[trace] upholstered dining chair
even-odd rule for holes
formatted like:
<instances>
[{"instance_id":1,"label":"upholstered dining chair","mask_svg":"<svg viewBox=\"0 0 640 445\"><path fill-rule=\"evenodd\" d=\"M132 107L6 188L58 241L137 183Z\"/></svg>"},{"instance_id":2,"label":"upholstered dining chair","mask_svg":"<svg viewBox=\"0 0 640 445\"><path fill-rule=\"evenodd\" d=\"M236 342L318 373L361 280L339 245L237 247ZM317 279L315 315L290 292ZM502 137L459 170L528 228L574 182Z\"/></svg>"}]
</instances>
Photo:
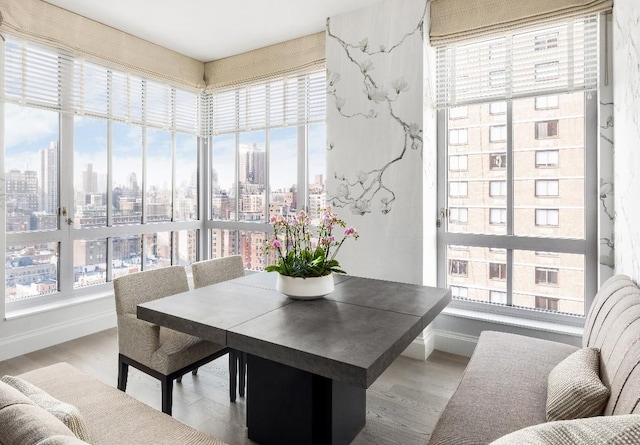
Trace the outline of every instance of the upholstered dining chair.
<instances>
[{"instance_id":1,"label":"upholstered dining chair","mask_svg":"<svg viewBox=\"0 0 640 445\"><path fill-rule=\"evenodd\" d=\"M118 361L118 389L126 391L129 365L161 381L162 411L170 416L172 412L172 398L173 380L180 382L183 375L189 372L196 374L199 367L229 352L228 348L190 335L138 319L136 313L137 305L146 302L187 291L189 287L185 268L180 265L140 272L115 278L113 282L116 306L119 350Z\"/></svg>"},{"instance_id":2,"label":"upholstered dining chair","mask_svg":"<svg viewBox=\"0 0 640 445\"><path fill-rule=\"evenodd\" d=\"M225 257L191 263L193 279L195 288L198 288L241 277L245 275L244 266L240 255ZM232 401L235 401L236 395L236 388L234 376L238 370L238 379L239 393L243 398L245 394L246 370L246 353L231 349L229 356L229 365L231 377L230 386L230 396Z\"/></svg>"}]
</instances>

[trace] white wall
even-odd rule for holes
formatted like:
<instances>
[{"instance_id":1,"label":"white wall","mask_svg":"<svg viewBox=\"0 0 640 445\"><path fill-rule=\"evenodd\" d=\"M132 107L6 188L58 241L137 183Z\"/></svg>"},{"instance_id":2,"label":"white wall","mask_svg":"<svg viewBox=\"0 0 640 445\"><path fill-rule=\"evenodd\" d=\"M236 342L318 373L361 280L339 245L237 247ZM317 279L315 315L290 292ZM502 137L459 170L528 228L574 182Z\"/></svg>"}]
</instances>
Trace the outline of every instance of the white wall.
<instances>
[{"instance_id":1,"label":"white wall","mask_svg":"<svg viewBox=\"0 0 640 445\"><path fill-rule=\"evenodd\" d=\"M640 282L640 3L636 0L616 0L614 4L613 21L613 52L614 70L613 77L614 99L614 127L615 149L614 163L615 175L615 239L616 249L615 262L616 272L627 274L636 282Z\"/></svg>"}]
</instances>

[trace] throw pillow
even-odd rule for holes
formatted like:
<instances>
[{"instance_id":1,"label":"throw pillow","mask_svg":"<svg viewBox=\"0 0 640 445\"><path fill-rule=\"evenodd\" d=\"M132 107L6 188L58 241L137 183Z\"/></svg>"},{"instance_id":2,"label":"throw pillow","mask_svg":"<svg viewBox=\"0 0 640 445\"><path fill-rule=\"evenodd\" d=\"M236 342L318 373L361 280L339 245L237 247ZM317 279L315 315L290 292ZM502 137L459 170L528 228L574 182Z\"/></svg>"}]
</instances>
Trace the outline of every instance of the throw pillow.
<instances>
[{"instance_id":1,"label":"throw pillow","mask_svg":"<svg viewBox=\"0 0 640 445\"><path fill-rule=\"evenodd\" d=\"M489 445L604 445L623 445L640 443L640 414L603 416L563 421L549 422L524 428L504 436Z\"/></svg>"},{"instance_id":2,"label":"throw pillow","mask_svg":"<svg viewBox=\"0 0 640 445\"><path fill-rule=\"evenodd\" d=\"M567 420L596 416L601 414L608 399L610 391L601 381L599 375L599 350L595 348L584 348L575 352L554 367L548 377L546 416L548 421Z\"/></svg>"},{"instance_id":3,"label":"throw pillow","mask_svg":"<svg viewBox=\"0 0 640 445\"><path fill-rule=\"evenodd\" d=\"M83 417L76 407L58 400L36 386L28 382L17 377L9 376L3 376L0 380L17 389L35 403L60 420L73 432L75 436L84 441L89 442L89 437Z\"/></svg>"}]
</instances>

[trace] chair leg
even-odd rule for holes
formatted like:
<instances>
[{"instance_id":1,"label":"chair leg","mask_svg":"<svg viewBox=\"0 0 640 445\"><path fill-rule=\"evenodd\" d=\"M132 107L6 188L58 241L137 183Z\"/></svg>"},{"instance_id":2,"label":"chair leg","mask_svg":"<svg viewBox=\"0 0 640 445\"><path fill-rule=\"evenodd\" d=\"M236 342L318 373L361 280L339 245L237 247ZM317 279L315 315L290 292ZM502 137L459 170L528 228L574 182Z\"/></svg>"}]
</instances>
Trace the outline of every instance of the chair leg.
<instances>
[{"instance_id":1,"label":"chair leg","mask_svg":"<svg viewBox=\"0 0 640 445\"><path fill-rule=\"evenodd\" d=\"M192 375L194 376L198 374L198 368L194 368L196 369L192 370Z\"/></svg>"},{"instance_id":2,"label":"chair leg","mask_svg":"<svg viewBox=\"0 0 640 445\"><path fill-rule=\"evenodd\" d=\"M238 352L239 360L239 393L240 397L245 397L246 368L247 354L244 352Z\"/></svg>"},{"instance_id":3,"label":"chair leg","mask_svg":"<svg viewBox=\"0 0 640 445\"><path fill-rule=\"evenodd\" d=\"M167 414L171 416L172 414L172 393L173 381L164 375L160 380L161 382L162 404L162 412Z\"/></svg>"},{"instance_id":4,"label":"chair leg","mask_svg":"<svg viewBox=\"0 0 640 445\"><path fill-rule=\"evenodd\" d=\"M229 364L230 386L229 384L230 392L230 398L231 402L236 402L236 393L237 371L237 354L235 350L230 350L229 355Z\"/></svg>"},{"instance_id":5,"label":"chair leg","mask_svg":"<svg viewBox=\"0 0 640 445\"><path fill-rule=\"evenodd\" d=\"M129 365L123 361L121 356L119 356L118 373L118 386L117 384L118 389L124 392L126 390L128 375L128 369Z\"/></svg>"},{"instance_id":6,"label":"chair leg","mask_svg":"<svg viewBox=\"0 0 640 445\"><path fill-rule=\"evenodd\" d=\"M177 378L176 377L176 382L178 383L182 383L182 376L181 376Z\"/></svg>"}]
</instances>

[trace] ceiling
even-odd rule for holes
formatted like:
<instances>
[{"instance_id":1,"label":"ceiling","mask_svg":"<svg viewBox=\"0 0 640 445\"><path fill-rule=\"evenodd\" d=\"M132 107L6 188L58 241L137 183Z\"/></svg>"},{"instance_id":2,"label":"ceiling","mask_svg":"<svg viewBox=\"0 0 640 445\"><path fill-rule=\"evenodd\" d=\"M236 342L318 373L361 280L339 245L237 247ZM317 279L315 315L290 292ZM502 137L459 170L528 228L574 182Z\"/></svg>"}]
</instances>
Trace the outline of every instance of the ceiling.
<instances>
[{"instance_id":1,"label":"ceiling","mask_svg":"<svg viewBox=\"0 0 640 445\"><path fill-rule=\"evenodd\" d=\"M145 0L44 0L47 2L139 37L203 62L214 60L324 30L326 18L378 3L382 0Z\"/></svg>"}]
</instances>

